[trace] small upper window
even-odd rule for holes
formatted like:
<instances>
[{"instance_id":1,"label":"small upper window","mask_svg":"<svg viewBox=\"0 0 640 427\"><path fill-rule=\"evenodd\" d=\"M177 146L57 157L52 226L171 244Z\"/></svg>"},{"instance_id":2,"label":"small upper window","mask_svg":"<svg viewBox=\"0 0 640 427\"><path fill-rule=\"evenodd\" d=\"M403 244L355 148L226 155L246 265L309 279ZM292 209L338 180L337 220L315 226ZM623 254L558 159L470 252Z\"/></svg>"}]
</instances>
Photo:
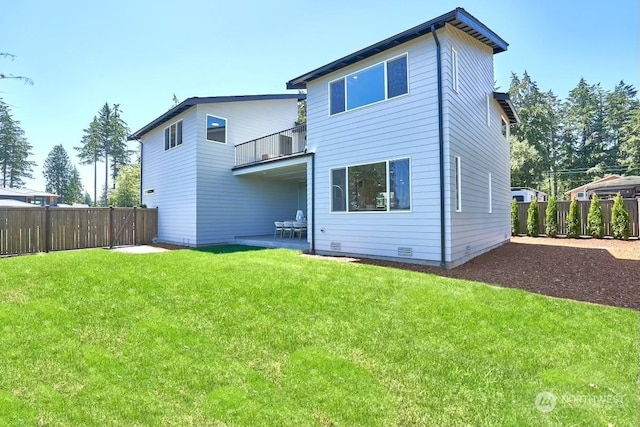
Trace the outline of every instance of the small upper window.
<instances>
[{"instance_id":1,"label":"small upper window","mask_svg":"<svg viewBox=\"0 0 640 427\"><path fill-rule=\"evenodd\" d=\"M329 83L329 113L332 115L400 96L408 93L408 73L407 54L382 62L340 78Z\"/></svg>"},{"instance_id":2,"label":"small upper window","mask_svg":"<svg viewBox=\"0 0 640 427\"><path fill-rule=\"evenodd\" d=\"M455 208L456 212L462 212L462 203L461 180L461 159L458 155L455 158Z\"/></svg>"},{"instance_id":3,"label":"small upper window","mask_svg":"<svg viewBox=\"0 0 640 427\"><path fill-rule=\"evenodd\" d=\"M226 143L227 140L226 135L226 119L221 118L211 115L206 115L207 129L207 141L217 142L222 143Z\"/></svg>"},{"instance_id":4,"label":"small upper window","mask_svg":"<svg viewBox=\"0 0 640 427\"><path fill-rule=\"evenodd\" d=\"M459 91L459 62L458 51L454 48L452 48L452 65L451 63L452 71L452 88L457 94Z\"/></svg>"},{"instance_id":5,"label":"small upper window","mask_svg":"<svg viewBox=\"0 0 640 427\"><path fill-rule=\"evenodd\" d=\"M509 133L510 129L509 128L509 124L505 118L503 117L501 117L502 124L501 131L504 138L508 140L509 138Z\"/></svg>"},{"instance_id":6,"label":"small upper window","mask_svg":"<svg viewBox=\"0 0 640 427\"><path fill-rule=\"evenodd\" d=\"M164 133L165 150L168 150L182 144L182 132L183 124L182 120L181 120L165 128Z\"/></svg>"}]
</instances>

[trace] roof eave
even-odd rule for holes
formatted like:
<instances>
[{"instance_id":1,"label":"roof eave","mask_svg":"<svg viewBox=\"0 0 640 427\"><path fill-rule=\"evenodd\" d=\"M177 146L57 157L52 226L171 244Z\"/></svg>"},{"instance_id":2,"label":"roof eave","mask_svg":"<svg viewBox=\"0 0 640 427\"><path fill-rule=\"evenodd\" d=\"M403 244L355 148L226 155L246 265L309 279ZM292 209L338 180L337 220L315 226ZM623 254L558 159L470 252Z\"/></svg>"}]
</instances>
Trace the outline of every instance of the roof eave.
<instances>
[{"instance_id":1,"label":"roof eave","mask_svg":"<svg viewBox=\"0 0 640 427\"><path fill-rule=\"evenodd\" d=\"M515 107L512 102L508 93L500 92L493 92L493 97L498 103L505 114L509 120L509 124L519 124L520 120Z\"/></svg>"}]
</instances>

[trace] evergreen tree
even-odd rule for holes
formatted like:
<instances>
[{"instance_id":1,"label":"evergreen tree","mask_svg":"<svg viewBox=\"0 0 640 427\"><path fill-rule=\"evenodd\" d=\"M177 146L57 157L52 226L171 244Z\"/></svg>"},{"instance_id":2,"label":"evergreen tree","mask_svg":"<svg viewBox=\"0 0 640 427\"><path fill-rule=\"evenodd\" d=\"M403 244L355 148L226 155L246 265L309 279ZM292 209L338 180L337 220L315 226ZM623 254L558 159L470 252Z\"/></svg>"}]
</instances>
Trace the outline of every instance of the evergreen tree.
<instances>
[{"instance_id":1,"label":"evergreen tree","mask_svg":"<svg viewBox=\"0 0 640 427\"><path fill-rule=\"evenodd\" d=\"M628 174L640 175L640 106L636 105L630 115L629 120L625 123L623 133L624 137L621 141L620 148L620 164L626 166Z\"/></svg>"},{"instance_id":2,"label":"evergreen tree","mask_svg":"<svg viewBox=\"0 0 640 427\"><path fill-rule=\"evenodd\" d=\"M130 165L121 166L120 174L118 176L116 180L116 188L109 193L109 203L111 206L124 207L129 207L138 206L140 203L140 164L132 164Z\"/></svg>"},{"instance_id":3,"label":"evergreen tree","mask_svg":"<svg viewBox=\"0 0 640 427\"><path fill-rule=\"evenodd\" d=\"M32 173L35 162L28 160L32 153L32 147L28 142L24 136L24 132L20 126L20 122L13 119L9 107L0 98L0 185L3 187L23 187L25 179L33 178Z\"/></svg>"},{"instance_id":4,"label":"evergreen tree","mask_svg":"<svg viewBox=\"0 0 640 427\"><path fill-rule=\"evenodd\" d=\"M628 211L626 210L622 196L619 194L615 197L612 209L611 229L613 237L616 239L628 239L630 234L630 220Z\"/></svg>"},{"instance_id":5,"label":"evergreen tree","mask_svg":"<svg viewBox=\"0 0 640 427\"><path fill-rule=\"evenodd\" d=\"M55 145L48 155L44 163L44 168L43 173L46 183L46 191L55 193L59 195L59 202L70 204L78 202L82 199L82 186L78 171L71 163L67 153L62 145Z\"/></svg>"},{"instance_id":6,"label":"evergreen tree","mask_svg":"<svg viewBox=\"0 0 640 427\"><path fill-rule=\"evenodd\" d=\"M546 214L545 229L547 237L556 237L558 233L557 203L555 196L551 196L548 201L546 209Z\"/></svg>"},{"instance_id":7,"label":"evergreen tree","mask_svg":"<svg viewBox=\"0 0 640 427\"><path fill-rule=\"evenodd\" d=\"M94 169L94 206L96 205L97 199L97 164L102 153L101 142L99 136L99 125L96 117L94 117L88 128L84 129L84 133L81 142L81 146L75 148L81 164L88 165L93 163Z\"/></svg>"},{"instance_id":8,"label":"evergreen tree","mask_svg":"<svg viewBox=\"0 0 640 427\"><path fill-rule=\"evenodd\" d=\"M577 199L572 199L566 221L567 233L567 237L572 237L576 238L581 236L581 217Z\"/></svg>"},{"instance_id":9,"label":"evergreen tree","mask_svg":"<svg viewBox=\"0 0 640 427\"><path fill-rule=\"evenodd\" d=\"M520 224L519 225L518 206L516 199L512 199L511 206L511 234L515 236L519 234Z\"/></svg>"},{"instance_id":10,"label":"evergreen tree","mask_svg":"<svg viewBox=\"0 0 640 427\"><path fill-rule=\"evenodd\" d=\"M604 122L605 124L607 139L606 147L607 164L612 165L617 164L620 159L621 146L633 135L631 130L628 125L633 115L634 111L638 106L638 100L636 99L637 91L632 85L625 84L624 81L620 81L615 87L613 91L607 94L605 103L606 113Z\"/></svg>"},{"instance_id":11,"label":"evergreen tree","mask_svg":"<svg viewBox=\"0 0 640 427\"><path fill-rule=\"evenodd\" d=\"M529 236L536 237L539 235L539 217L538 200L534 198L532 202L530 203L527 214L527 233Z\"/></svg>"},{"instance_id":12,"label":"evergreen tree","mask_svg":"<svg viewBox=\"0 0 640 427\"><path fill-rule=\"evenodd\" d=\"M587 231L589 235L595 238L602 238L604 234L604 220L603 218L601 204L597 195L595 193L592 195L590 207L588 214L587 225Z\"/></svg>"}]
</instances>

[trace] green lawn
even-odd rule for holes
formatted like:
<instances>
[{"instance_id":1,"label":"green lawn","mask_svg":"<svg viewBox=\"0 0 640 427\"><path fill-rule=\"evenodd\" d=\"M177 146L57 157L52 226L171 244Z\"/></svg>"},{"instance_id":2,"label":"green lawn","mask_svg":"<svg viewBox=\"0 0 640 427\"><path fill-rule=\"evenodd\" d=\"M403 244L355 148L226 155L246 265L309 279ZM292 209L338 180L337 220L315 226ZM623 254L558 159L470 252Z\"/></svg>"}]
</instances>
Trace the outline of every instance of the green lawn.
<instances>
[{"instance_id":1,"label":"green lawn","mask_svg":"<svg viewBox=\"0 0 640 427\"><path fill-rule=\"evenodd\" d=\"M156 254L132 255L97 249L0 259L0 425L137 425L270 425L277 426L340 425L420 426L493 425L638 425L639 312L548 298L523 291L374 266L306 258L293 251L228 247L205 251L181 250ZM546 390L557 396L555 409L542 413L534 404L537 394Z\"/></svg>"}]
</instances>

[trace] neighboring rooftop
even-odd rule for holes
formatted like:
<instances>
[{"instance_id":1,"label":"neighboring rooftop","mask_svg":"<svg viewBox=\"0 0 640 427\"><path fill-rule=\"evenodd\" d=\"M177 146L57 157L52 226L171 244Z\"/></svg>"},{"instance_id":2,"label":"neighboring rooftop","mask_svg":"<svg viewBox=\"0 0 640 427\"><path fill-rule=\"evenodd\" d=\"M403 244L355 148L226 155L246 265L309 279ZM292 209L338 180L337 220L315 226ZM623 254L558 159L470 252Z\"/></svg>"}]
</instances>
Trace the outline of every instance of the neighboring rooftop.
<instances>
[{"instance_id":1,"label":"neighboring rooftop","mask_svg":"<svg viewBox=\"0 0 640 427\"><path fill-rule=\"evenodd\" d=\"M253 95L231 96L205 97L192 97L185 100L169 110L128 137L128 140L137 140L153 129L170 120L193 106L201 104L223 103L228 102L251 101L289 99L297 99L298 101L306 99L306 94L268 94L264 95Z\"/></svg>"},{"instance_id":2,"label":"neighboring rooftop","mask_svg":"<svg viewBox=\"0 0 640 427\"><path fill-rule=\"evenodd\" d=\"M45 192L32 190L23 188L18 188L0 187L0 196L37 197L57 197L57 195L52 193Z\"/></svg>"},{"instance_id":3,"label":"neighboring rooftop","mask_svg":"<svg viewBox=\"0 0 640 427\"><path fill-rule=\"evenodd\" d=\"M591 183L585 186L585 190L589 191L601 189L619 189L631 187L640 187L640 176L626 176L622 177L618 177L618 178L605 181L601 180Z\"/></svg>"},{"instance_id":4,"label":"neighboring rooftop","mask_svg":"<svg viewBox=\"0 0 640 427\"><path fill-rule=\"evenodd\" d=\"M609 181L620 178L622 177L620 175L612 174L589 183L586 183L574 188L569 190L563 194L568 195L573 192L579 191L583 191L586 187L590 185L595 184L606 181Z\"/></svg>"},{"instance_id":5,"label":"neighboring rooftop","mask_svg":"<svg viewBox=\"0 0 640 427\"><path fill-rule=\"evenodd\" d=\"M468 34L491 48L495 54L508 50L508 43L469 13L463 8L456 9L424 23L360 50L300 76L287 82L287 89L305 89L308 82L353 64L401 44L430 33L433 29L437 30L449 24Z\"/></svg>"}]
</instances>

